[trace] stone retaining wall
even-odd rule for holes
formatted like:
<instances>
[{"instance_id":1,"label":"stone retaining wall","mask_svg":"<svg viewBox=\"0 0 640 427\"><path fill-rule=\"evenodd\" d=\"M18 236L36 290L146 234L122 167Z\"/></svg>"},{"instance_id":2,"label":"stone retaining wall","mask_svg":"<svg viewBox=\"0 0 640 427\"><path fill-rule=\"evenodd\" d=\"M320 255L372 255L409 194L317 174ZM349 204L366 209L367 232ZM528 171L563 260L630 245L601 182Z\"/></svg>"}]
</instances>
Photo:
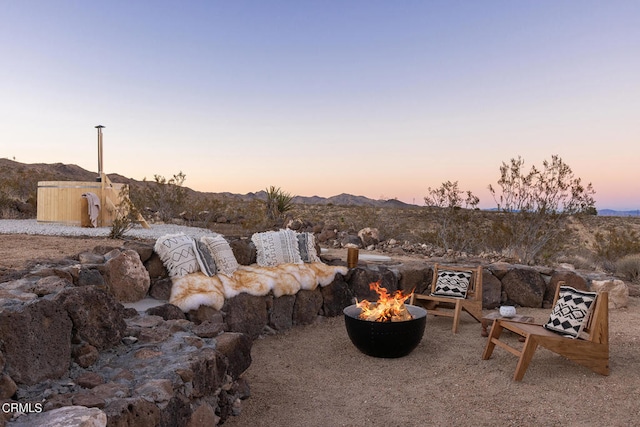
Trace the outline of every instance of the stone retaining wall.
<instances>
[{"instance_id":1,"label":"stone retaining wall","mask_svg":"<svg viewBox=\"0 0 640 427\"><path fill-rule=\"evenodd\" d=\"M313 323L320 316L338 316L355 299L377 299L369 287L370 282L379 282L391 292L396 290L424 292L432 281L432 264L427 262L397 263L361 263L345 276L338 274L330 285L281 297L242 294L227 300L220 311L205 306L185 314L169 303L153 307L142 313L120 305L149 296L168 301L171 282L151 245L129 242L121 249L99 247L72 260L62 260L38 267L0 285L0 403L19 405L7 407L34 413L20 416L6 425L40 425L57 419L95 419L94 425L127 426L161 426L216 425L241 411L241 400L249 396L249 387L241 376L250 365L252 340L263 334L277 333L295 326ZM601 277L564 269L539 268L504 264L483 266L484 308L491 309L505 303L530 307L542 307L550 304L556 284L561 279L577 289L591 289ZM238 260L245 264L255 262L255 251L248 242L239 240L231 243ZM12 411L0 417L1 426L16 413ZM327 264L344 264L344 260L324 258Z\"/></svg>"}]
</instances>

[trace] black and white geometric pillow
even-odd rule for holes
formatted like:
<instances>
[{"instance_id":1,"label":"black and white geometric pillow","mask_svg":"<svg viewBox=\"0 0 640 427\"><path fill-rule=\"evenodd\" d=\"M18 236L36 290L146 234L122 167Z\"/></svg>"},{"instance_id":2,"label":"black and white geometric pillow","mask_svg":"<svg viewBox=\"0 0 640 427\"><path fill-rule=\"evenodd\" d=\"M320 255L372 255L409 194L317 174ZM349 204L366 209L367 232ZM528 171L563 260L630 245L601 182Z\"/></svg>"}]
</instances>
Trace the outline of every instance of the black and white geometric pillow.
<instances>
[{"instance_id":1,"label":"black and white geometric pillow","mask_svg":"<svg viewBox=\"0 0 640 427\"><path fill-rule=\"evenodd\" d=\"M553 310L547 323L543 325L546 329L576 338L578 338L580 334L586 325L592 308L597 295L597 293L580 291L568 286L561 286L557 302Z\"/></svg>"},{"instance_id":2,"label":"black and white geometric pillow","mask_svg":"<svg viewBox=\"0 0 640 427\"><path fill-rule=\"evenodd\" d=\"M444 270L439 270L435 290L431 295L440 296L444 296L464 299L466 296L470 280L472 274L468 272L452 271Z\"/></svg>"}]
</instances>

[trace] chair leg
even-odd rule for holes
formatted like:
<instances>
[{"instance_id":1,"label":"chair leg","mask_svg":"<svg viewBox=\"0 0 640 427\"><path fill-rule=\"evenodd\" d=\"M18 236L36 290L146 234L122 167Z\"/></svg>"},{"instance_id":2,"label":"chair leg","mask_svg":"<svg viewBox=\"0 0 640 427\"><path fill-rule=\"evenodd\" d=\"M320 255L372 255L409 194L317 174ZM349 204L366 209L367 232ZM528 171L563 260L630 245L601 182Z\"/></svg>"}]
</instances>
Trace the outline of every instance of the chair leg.
<instances>
[{"instance_id":1,"label":"chair leg","mask_svg":"<svg viewBox=\"0 0 640 427\"><path fill-rule=\"evenodd\" d=\"M530 362L538 346L538 343L536 339L531 337L532 336L527 336L514 374L514 381L521 381L523 378Z\"/></svg>"},{"instance_id":2,"label":"chair leg","mask_svg":"<svg viewBox=\"0 0 640 427\"><path fill-rule=\"evenodd\" d=\"M498 322L494 321L492 325L484 351L482 357L483 360L486 360L490 358L495 347L494 339L498 340L501 335L503 328Z\"/></svg>"},{"instance_id":3,"label":"chair leg","mask_svg":"<svg viewBox=\"0 0 640 427\"><path fill-rule=\"evenodd\" d=\"M459 322L461 311L461 304L458 302L455 303L453 322L452 332L455 334L457 333Z\"/></svg>"}]
</instances>

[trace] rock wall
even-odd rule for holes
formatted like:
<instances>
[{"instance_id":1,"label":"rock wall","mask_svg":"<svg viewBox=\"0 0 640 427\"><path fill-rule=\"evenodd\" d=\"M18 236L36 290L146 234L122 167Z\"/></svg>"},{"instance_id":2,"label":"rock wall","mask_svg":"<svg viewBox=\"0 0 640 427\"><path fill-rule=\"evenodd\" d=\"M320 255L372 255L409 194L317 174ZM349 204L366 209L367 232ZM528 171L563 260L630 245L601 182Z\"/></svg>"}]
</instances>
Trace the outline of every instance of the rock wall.
<instances>
[{"instance_id":1,"label":"rock wall","mask_svg":"<svg viewBox=\"0 0 640 427\"><path fill-rule=\"evenodd\" d=\"M146 296L168 301L171 282L149 243L129 242L121 249L98 247L92 252L38 267L0 285L0 405L11 410L0 413L0 425L63 425L69 419L88 419L95 425L124 426L164 426L217 425L241 411L241 400L249 396L249 387L241 375L251 364L251 342L259 336L314 322L318 316L338 316L355 299L377 299L368 284L378 281L391 292L396 290L425 292L432 280L432 263L426 261L375 263L362 262L345 276L340 275L328 286L281 297L242 294L227 300L220 311L204 306L185 314L170 303L154 307L142 312L126 308L120 303L140 300ZM483 306L487 309L509 304L532 307L550 306L557 282L562 280L578 289L605 288L617 296L610 302L616 307L626 306L624 283L594 275L577 272L567 268L554 269L496 263L483 266ZM255 263L255 252L247 240L237 240L231 245L244 264ZM345 264L342 259L323 258L327 264Z\"/></svg>"}]
</instances>

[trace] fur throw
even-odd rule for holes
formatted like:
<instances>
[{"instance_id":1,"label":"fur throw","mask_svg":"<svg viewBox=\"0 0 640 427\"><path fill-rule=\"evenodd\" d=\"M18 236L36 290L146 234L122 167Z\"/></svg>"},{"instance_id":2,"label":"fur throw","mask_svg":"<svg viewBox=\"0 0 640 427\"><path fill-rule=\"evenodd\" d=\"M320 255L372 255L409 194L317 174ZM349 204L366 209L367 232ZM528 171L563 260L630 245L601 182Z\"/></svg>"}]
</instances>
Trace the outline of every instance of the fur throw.
<instances>
[{"instance_id":1,"label":"fur throw","mask_svg":"<svg viewBox=\"0 0 640 427\"><path fill-rule=\"evenodd\" d=\"M297 264L288 263L270 267L260 267L255 264L248 266L241 265L232 275L219 274L209 277L200 272L174 278L169 302L177 306L184 312L197 309L200 305L210 306L218 310L222 308L225 298L231 298L243 292L258 296L266 295L271 291L275 297L296 294L300 289L313 290L319 285L323 287L329 285L334 279L336 274L346 275L348 268L341 266L330 266L320 262Z\"/></svg>"}]
</instances>

